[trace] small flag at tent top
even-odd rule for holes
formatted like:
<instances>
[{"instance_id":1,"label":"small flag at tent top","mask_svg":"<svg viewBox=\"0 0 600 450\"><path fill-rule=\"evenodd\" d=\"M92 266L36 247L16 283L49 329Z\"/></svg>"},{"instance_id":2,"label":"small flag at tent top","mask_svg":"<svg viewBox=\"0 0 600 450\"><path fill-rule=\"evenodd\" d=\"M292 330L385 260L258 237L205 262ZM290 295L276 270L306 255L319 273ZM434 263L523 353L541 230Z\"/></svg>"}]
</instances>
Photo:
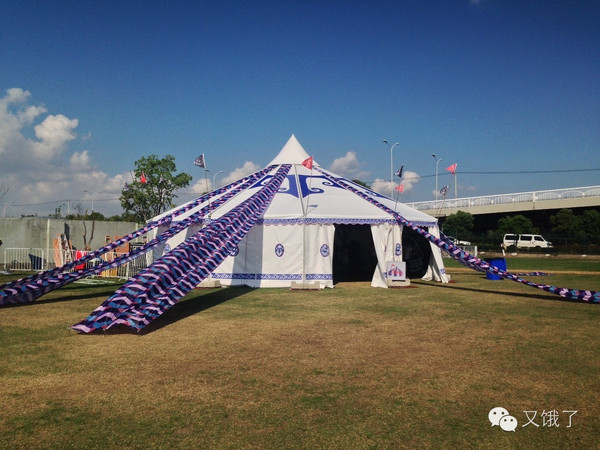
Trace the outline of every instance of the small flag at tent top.
<instances>
[{"instance_id":1,"label":"small flag at tent top","mask_svg":"<svg viewBox=\"0 0 600 450\"><path fill-rule=\"evenodd\" d=\"M195 159L194 164L202 168L206 168L204 154L201 154Z\"/></svg>"},{"instance_id":2,"label":"small flag at tent top","mask_svg":"<svg viewBox=\"0 0 600 450\"><path fill-rule=\"evenodd\" d=\"M311 170L312 170L313 166L313 157L311 156L303 161L302 164L304 166Z\"/></svg>"},{"instance_id":3,"label":"small flag at tent top","mask_svg":"<svg viewBox=\"0 0 600 450\"><path fill-rule=\"evenodd\" d=\"M441 193L444 197L447 194L449 186L444 186L440 191L440 195Z\"/></svg>"},{"instance_id":4,"label":"small flag at tent top","mask_svg":"<svg viewBox=\"0 0 600 450\"><path fill-rule=\"evenodd\" d=\"M395 189L401 193L402 193L404 189L404 185L402 184L400 184L400 185L395 188Z\"/></svg>"},{"instance_id":5,"label":"small flag at tent top","mask_svg":"<svg viewBox=\"0 0 600 450\"><path fill-rule=\"evenodd\" d=\"M403 168L404 167L403 164L400 168L400 169L394 174L400 178L402 178Z\"/></svg>"},{"instance_id":6,"label":"small flag at tent top","mask_svg":"<svg viewBox=\"0 0 600 450\"><path fill-rule=\"evenodd\" d=\"M143 171L142 170L140 177L140 181L142 184L146 184L147 183L147 179Z\"/></svg>"},{"instance_id":7,"label":"small flag at tent top","mask_svg":"<svg viewBox=\"0 0 600 450\"><path fill-rule=\"evenodd\" d=\"M450 166L445 169L455 175L457 166L457 163L455 163Z\"/></svg>"}]
</instances>

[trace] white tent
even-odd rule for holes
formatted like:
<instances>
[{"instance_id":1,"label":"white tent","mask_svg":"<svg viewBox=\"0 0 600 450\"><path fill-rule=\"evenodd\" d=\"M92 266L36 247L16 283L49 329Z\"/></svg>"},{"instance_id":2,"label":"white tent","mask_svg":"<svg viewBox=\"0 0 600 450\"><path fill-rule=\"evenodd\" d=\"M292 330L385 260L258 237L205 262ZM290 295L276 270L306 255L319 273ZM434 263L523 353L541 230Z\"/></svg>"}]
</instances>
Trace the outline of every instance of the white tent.
<instances>
[{"instance_id":1,"label":"white tent","mask_svg":"<svg viewBox=\"0 0 600 450\"><path fill-rule=\"evenodd\" d=\"M374 287L387 287L387 265L389 261L406 261L408 274L443 282L447 281L439 248L409 229L405 229L388 213L374 203L379 203L395 211L417 226L427 228L432 235L439 236L437 220L433 217L402 204L323 169L315 162L312 170L301 163L310 157L293 135L267 167L272 167L268 173L230 200L212 212L203 222L217 219L249 198L270 180L277 169L283 164L291 164L287 178L262 216L236 248L212 274L212 280L219 280L222 285L247 285L253 287L290 287L292 282L316 285L320 287L333 287L334 282L351 280L363 276L366 270ZM204 226L198 223L168 240L165 244L154 251L155 258L171 250ZM178 216L173 220L182 220L207 205L208 201ZM373 203L347 189L347 184L371 199ZM216 203L219 197L215 196L211 201Z\"/></svg>"}]
</instances>

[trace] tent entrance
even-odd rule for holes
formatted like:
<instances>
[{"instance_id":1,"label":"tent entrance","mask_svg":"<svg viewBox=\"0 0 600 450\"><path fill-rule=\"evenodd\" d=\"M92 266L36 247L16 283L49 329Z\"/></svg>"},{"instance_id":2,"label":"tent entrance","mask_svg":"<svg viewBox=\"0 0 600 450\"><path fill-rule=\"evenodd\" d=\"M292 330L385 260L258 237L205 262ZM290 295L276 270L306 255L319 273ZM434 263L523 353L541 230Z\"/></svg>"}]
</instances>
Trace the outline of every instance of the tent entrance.
<instances>
[{"instance_id":1,"label":"tent entrance","mask_svg":"<svg viewBox=\"0 0 600 450\"><path fill-rule=\"evenodd\" d=\"M371 281L377 262L377 258L374 246L370 225L357 225L335 224L333 263L333 283L349 281Z\"/></svg>"},{"instance_id":2,"label":"tent entrance","mask_svg":"<svg viewBox=\"0 0 600 450\"><path fill-rule=\"evenodd\" d=\"M429 263L431 255L431 248L429 241L410 228L404 227L402 235L403 259L406 263L407 278L422 278L426 273Z\"/></svg>"}]
</instances>

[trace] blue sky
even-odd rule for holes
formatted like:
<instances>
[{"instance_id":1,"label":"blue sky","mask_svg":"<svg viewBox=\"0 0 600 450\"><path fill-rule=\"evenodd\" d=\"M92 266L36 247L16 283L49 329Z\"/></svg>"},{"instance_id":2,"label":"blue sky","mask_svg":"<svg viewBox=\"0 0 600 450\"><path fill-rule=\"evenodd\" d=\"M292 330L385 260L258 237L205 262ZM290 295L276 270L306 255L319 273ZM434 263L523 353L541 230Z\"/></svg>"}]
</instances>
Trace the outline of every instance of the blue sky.
<instances>
[{"instance_id":1,"label":"blue sky","mask_svg":"<svg viewBox=\"0 0 600 450\"><path fill-rule=\"evenodd\" d=\"M406 184L403 201L433 200L435 188L435 162L431 153L441 156L439 186L453 183L445 167L456 162L459 197L600 184L600 3L596 1L405 0L401 1L125 1L0 1L0 187L9 190L1 202L7 215L48 214L67 199L90 209L90 193L96 192L94 209L108 215L121 213L117 198L137 159L151 154L175 156L178 170L194 174L193 184L179 196L179 202L195 197L205 176L192 162L202 152L213 174L219 172L217 185L267 165L293 134L320 165L352 178L359 178L379 188L390 173L390 152L382 140L400 143L394 150L394 166L404 165Z\"/></svg>"}]
</instances>

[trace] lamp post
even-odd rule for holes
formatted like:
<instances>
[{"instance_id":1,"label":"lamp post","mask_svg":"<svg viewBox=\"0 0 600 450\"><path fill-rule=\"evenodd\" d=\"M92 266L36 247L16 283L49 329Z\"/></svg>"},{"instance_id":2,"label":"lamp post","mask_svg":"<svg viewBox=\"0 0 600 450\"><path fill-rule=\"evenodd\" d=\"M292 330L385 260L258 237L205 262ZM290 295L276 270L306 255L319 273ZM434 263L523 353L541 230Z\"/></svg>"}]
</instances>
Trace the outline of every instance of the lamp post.
<instances>
[{"instance_id":1,"label":"lamp post","mask_svg":"<svg viewBox=\"0 0 600 450\"><path fill-rule=\"evenodd\" d=\"M435 181L435 199L437 202L438 198L438 191L439 193L438 186L438 168L439 162L443 159L441 158L438 159L435 154L432 154L433 159L434 158L436 162Z\"/></svg>"},{"instance_id":2,"label":"lamp post","mask_svg":"<svg viewBox=\"0 0 600 450\"><path fill-rule=\"evenodd\" d=\"M6 217L6 208L8 204L12 205L11 206L15 204L15 201L12 201L9 203L4 203L2 211L2 216L5 217Z\"/></svg>"},{"instance_id":3,"label":"lamp post","mask_svg":"<svg viewBox=\"0 0 600 450\"><path fill-rule=\"evenodd\" d=\"M383 142L389 147L390 151L390 198L393 198L393 151L394 147L398 145L398 142L397 142L390 146L389 142L388 141L384 139Z\"/></svg>"},{"instance_id":4,"label":"lamp post","mask_svg":"<svg viewBox=\"0 0 600 450\"><path fill-rule=\"evenodd\" d=\"M94 201L95 195L99 193L103 193L104 191L102 190L92 193L86 189L81 190L91 195L91 214L95 213L94 212Z\"/></svg>"},{"instance_id":5,"label":"lamp post","mask_svg":"<svg viewBox=\"0 0 600 450\"><path fill-rule=\"evenodd\" d=\"M216 179L217 175L220 175L218 174L223 173L222 169L221 171L218 172L213 175L213 190L217 189L216 188Z\"/></svg>"}]
</instances>

